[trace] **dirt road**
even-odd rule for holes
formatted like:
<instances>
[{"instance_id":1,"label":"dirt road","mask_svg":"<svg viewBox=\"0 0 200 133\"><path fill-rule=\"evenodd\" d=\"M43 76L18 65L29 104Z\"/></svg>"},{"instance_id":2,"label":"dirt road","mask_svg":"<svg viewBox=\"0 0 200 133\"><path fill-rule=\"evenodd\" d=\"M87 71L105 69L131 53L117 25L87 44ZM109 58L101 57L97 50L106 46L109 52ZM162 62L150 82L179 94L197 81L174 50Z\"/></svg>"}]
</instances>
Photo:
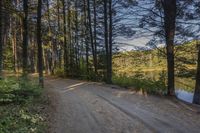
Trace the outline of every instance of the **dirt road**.
<instances>
[{"instance_id":1,"label":"dirt road","mask_svg":"<svg viewBox=\"0 0 200 133\"><path fill-rule=\"evenodd\" d=\"M200 115L197 108L193 108L180 103L175 100L169 100L166 98L161 98L153 96L142 96L133 92L128 91L105 85L98 83L93 83L81 81L65 79L46 79L46 86L50 92L49 95L54 109L54 114L52 115L50 132L55 133L137 133L154 132L171 133L175 132L186 133L200 133Z\"/></svg>"}]
</instances>

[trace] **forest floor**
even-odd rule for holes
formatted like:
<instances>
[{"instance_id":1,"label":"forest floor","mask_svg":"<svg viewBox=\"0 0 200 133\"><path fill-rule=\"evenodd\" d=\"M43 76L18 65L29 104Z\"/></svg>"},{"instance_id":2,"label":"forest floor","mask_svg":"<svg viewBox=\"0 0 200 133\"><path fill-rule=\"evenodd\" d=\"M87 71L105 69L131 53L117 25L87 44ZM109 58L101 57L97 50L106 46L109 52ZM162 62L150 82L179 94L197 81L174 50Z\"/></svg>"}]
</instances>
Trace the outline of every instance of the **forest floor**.
<instances>
[{"instance_id":1,"label":"forest floor","mask_svg":"<svg viewBox=\"0 0 200 133\"><path fill-rule=\"evenodd\" d=\"M177 100L173 98L162 97L147 95L141 95L133 91L129 91L113 85L106 85L102 83L98 83L66 79L54 78L47 78L45 83L46 89L47 87L48 96L51 101L51 112L49 133L118 133L151 132L162 132L171 133L175 132L188 133L199 133L200 129L199 122L200 124L200 109L198 106L188 105Z\"/></svg>"}]
</instances>

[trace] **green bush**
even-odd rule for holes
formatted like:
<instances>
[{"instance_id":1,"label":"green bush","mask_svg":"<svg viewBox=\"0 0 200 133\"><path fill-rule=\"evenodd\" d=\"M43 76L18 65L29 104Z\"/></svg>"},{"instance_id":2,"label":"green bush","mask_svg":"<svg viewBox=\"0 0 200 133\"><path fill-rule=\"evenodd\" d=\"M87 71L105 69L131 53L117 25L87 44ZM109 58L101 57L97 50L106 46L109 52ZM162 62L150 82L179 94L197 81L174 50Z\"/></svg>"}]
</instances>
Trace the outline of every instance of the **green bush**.
<instances>
[{"instance_id":1,"label":"green bush","mask_svg":"<svg viewBox=\"0 0 200 133\"><path fill-rule=\"evenodd\" d=\"M165 78L163 77L162 77L164 75L161 75L161 76L158 80L150 79L151 78L146 78L139 76L135 76L129 77L122 75L118 76L113 76L113 83L121 86L126 88L131 87L132 87L137 91L148 92L146 93L153 94L158 94L162 95L166 94L167 90L166 92Z\"/></svg>"},{"instance_id":2,"label":"green bush","mask_svg":"<svg viewBox=\"0 0 200 133\"><path fill-rule=\"evenodd\" d=\"M14 106L8 105L0 108L0 133L43 133L45 129L44 118L36 111L38 110L27 106L31 106L33 105L24 106L16 105Z\"/></svg>"},{"instance_id":3,"label":"green bush","mask_svg":"<svg viewBox=\"0 0 200 133\"><path fill-rule=\"evenodd\" d=\"M7 78L0 80L0 133L41 133L45 132L45 121L44 123L45 118L41 110L43 100L40 96L42 92L42 89L32 81L26 80L22 78L18 79L14 77L9 77L11 78Z\"/></svg>"},{"instance_id":4,"label":"green bush","mask_svg":"<svg viewBox=\"0 0 200 133\"><path fill-rule=\"evenodd\" d=\"M64 69L62 68L56 68L55 71L55 75L59 77L64 77Z\"/></svg>"},{"instance_id":5,"label":"green bush","mask_svg":"<svg viewBox=\"0 0 200 133\"><path fill-rule=\"evenodd\" d=\"M11 77L9 78L5 78L7 79L0 80L0 104L3 103L3 104L10 103L24 103L30 99L40 96L42 90L39 86L32 82L27 80L22 79L18 79Z\"/></svg>"}]
</instances>

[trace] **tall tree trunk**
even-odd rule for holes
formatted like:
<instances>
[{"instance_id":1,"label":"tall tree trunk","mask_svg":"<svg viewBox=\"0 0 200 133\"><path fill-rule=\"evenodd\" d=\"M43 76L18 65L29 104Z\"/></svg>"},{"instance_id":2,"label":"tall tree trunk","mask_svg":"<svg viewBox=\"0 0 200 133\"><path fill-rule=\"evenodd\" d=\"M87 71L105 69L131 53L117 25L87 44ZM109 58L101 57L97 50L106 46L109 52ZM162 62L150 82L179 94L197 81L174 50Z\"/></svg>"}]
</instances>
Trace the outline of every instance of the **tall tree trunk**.
<instances>
[{"instance_id":1,"label":"tall tree trunk","mask_svg":"<svg viewBox=\"0 0 200 133\"><path fill-rule=\"evenodd\" d=\"M64 37L64 76L67 76L68 72L68 56L67 41L67 36L66 21L66 5L65 0L62 0L63 8L63 23Z\"/></svg>"},{"instance_id":2,"label":"tall tree trunk","mask_svg":"<svg viewBox=\"0 0 200 133\"><path fill-rule=\"evenodd\" d=\"M38 52L38 64L39 80L39 85L42 87L44 87L43 74L43 54L42 43L41 34L42 36L41 31L41 22L42 6L42 0L38 0L37 16L37 36Z\"/></svg>"},{"instance_id":3,"label":"tall tree trunk","mask_svg":"<svg viewBox=\"0 0 200 133\"><path fill-rule=\"evenodd\" d=\"M30 44L28 44L32 46L31 47L29 54L30 65L30 69L29 67L31 73L35 73L35 57L34 59L35 55L35 51L34 44L35 46L34 42L35 44L34 37L36 36L31 35L30 38Z\"/></svg>"},{"instance_id":4,"label":"tall tree trunk","mask_svg":"<svg viewBox=\"0 0 200 133\"><path fill-rule=\"evenodd\" d=\"M112 45L113 41L113 28L112 30L113 26L112 9L112 0L109 0L109 52L108 59L109 57L108 72L108 82L111 83L112 83L112 47L113 43Z\"/></svg>"},{"instance_id":5,"label":"tall tree trunk","mask_svg":"<svg viewBox=\"0 0 200 133\"><path fill-rule=\"evenodd\" d=\"M164 20L165 36L167 48L167 60L168 78L168 95L174 95L175 93L174 76L174 41L175 33L176 15L176 0L165 0L163 1L164 13Z\"/></svg>"},{"instance_id":6,"label":"tall tree trunk","mask_svg":"<svg viewBox=\"0 0 200 133\"><path fill-rule=\"evenodd\" d=\"M90 38L91 45L93 58L93 63L95 71L96 74L97 72L97 66L96 68L97 65L95 55L95 51L93 37L92 24L91 19L91 15L90 2L91 1L87 0L87 5L88 19L89 23L87 24L89 24Z\"/></svg>"},{"instance_id":7,"label":"tall tree trunk","mask_svg":"<svg viewBox=\"0 0 200 133\"><path fill-rule=\"evenodd\" d=\"M196 81L195 90L194 94L193 103L198 104L200 104L200 45L198 45L198 59L197 64L198 62L197 66Z\"/></svg>"},{"instance_id":8,"label":"tall tree trunk","mask_svg":"<svg viewBox=\"0 0 200 133\"><path fill-rule=\"evenodd\" d=\"M2 7L3 9L3 4L2 0L0 0L0 80L2 78L2 74L3 64L3 38L2 34L3 24L2 20L3 22L3 17L2 19L3 15L3 11Z\"/></svg>"},{"instance_id":9,"label":"tall tree trunk","mask_svg":"<svg viewBox=\"0 0 200 133\"><path fill-rule=\"evenodd\" d=\"M87 15L87 9L86 0L84 0L84 26L85 24L84 33L85 42L86 52L86 56L85 54L86 58L86 71L88 75L89 72L89 52L88 37L88 31L87 33L88 28Z\"/></svg>"},{"instance_id":10,"label":"tall tree trunk","mask_svg":"<svg viewBox=\"0 0 200 133\"><path fill-rule=\"evenodd\" d=\"M60 32L61 32L61 28L60 19L61 21L60 16L60 0L57 0L57 24L58 28L57 39L58 44L57 48L58 52L57 50L58 54L57 52L59 62L58 60L58 63L60 65L58 65L61 70L62 64L62 56L61 58L62 55L61 42L59 38ZM58 47L59 45L59 49Z\"/></svg>"},{"instance_id":11,"label":"tall tree trunk","mask_svg":"<svg viewBox=\"0 0 200 133\"><path fill-rule=\"evenodd\" d=\"M24 29L23 34L23 76L26 76L28 72L28 68L27 66L28 60L27 56L28 58L28 0L23 0L24 15L23 24L23 31Z\"/></svg>"},{"instance_id":12,"label":"tall tree trunk","mask_svg":"<svg viewBox=\"0 0 200 133\"><path fill-rule=\"evenodd\" d=\"M16 24L17 23L13 24L12 29L13 27L12 31L13 33L12 34L12 38L13 52L13 69L16 74L17 70L17 39L16 30L17 26L16 28ZM16 19L13 20L16 22Z\"/></svg>"},{"instance_id":13,"label":"tall tree trunk","mask_svg":"<svg viewBox=\"0 0 200 133\"><path fill-rule=\"evenodd\" d=\"M48 53L50 57L49 58L48 62L49 66L49 71L47 72L51 75L52 75L54 70L53 71L54 65L54 63L53 63L55 59L54 60L54 55L53 57L55 50L54 52L52 41L52 29L51 24L50 13L49 4L49 0L46 0L47 11L48 21L48 26L49 24L48 29L48 34L50 35L48 39L50 39L48 41L49 43L48 44L51 48L51 50L47 51L50 53Z\"/></svg>"},{"instance_id":14,"label":"tall tree trunk","mask_svg":"<svg viewBox=\"0 0 200 133\"><path fill-rule=\"evenodd\" d=\"M110 83L109 74L108 69L109 71L109 49L108 42L109 44L108 39L108 14L107 16L108 1L106 0L104 0L104 39L105 41L106 55L105 59L106 57L106 63L105 61L106 67L106 82L109 83Z\"/></svg>"},{"instance_id":15,"label":"tall tree trunk","mask_svg":"<svg viewBox=\"0 0 200 133\"><path fill-rule=\"evenodd\" d=\"M60 23L60 0L57 0L57 20L58 28L58 32L60 32L60 26L61 28Z\"/></svg>"},{"instance_id":16,"label":"tall tree trunk","mask_svg":"<svg viewBox=\"0 0 200 133\"><path fill-rule=\"evenodd\" d=\"M78 0L76 0L75 3L75 56L76 70L76 75L78 75L79 67L79 43L78 45L79 41L78 32L79 28L78 23Z\"/></svg>"},{"instance_id":17,"label":"tall tree trunk","mask_svg":"<svg viewBox=\"0 0 200 133\"><path fill-rule=\"evenodd\" d=\"M69 46L68 44L69 55L68 53L69 57L69 70L72 70L73 66L73 51L72 42L71 27L71 8L70 10L71 6L71 2L72 1L68 0L68 1L67 5L68 3L67 10L67 23L68 29L67 27L68 31L68 35L67 33L68 38L68 42ZM73 72L69 71L69 75L70 74Z\"/></svg>"},{"instance_id":18,"label":"tall tree trunk","mask_svg":"<svg viewBox=\"0 0 200 133\"><path fill-rule=\"evenodd\" d=\"M96 0L94 0L93 4L94 12L94 62L95 66L94 64L95 68L95 70L96 76L98 74L97 69L98 69L97 56L97 13L96 9L97 3L96 5Z\"/></svg>"}]
</instances>

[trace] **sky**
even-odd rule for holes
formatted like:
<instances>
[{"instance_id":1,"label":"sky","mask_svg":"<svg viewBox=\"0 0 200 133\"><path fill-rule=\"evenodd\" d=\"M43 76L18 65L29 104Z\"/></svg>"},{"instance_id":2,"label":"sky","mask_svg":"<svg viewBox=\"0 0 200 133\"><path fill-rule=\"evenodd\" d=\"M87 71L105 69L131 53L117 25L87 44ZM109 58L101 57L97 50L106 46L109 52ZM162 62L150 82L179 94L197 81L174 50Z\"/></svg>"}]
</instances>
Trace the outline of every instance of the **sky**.
<instances>
[{"instance_id":1,"label":"sky","mask_svg":"<svg viewBox=\"0 0 200 133\"><path fill-rule=\"evenodd\" d=\"M121 52L122 51L129 51L134 50L139 47L145 47L148 42L150 39L150 38L145 37L135 38L137 39L132 38L128 39L126 38L121 37L117 38L117 43L118 41L117 45Z\"/></svg>"}]
</instances>

